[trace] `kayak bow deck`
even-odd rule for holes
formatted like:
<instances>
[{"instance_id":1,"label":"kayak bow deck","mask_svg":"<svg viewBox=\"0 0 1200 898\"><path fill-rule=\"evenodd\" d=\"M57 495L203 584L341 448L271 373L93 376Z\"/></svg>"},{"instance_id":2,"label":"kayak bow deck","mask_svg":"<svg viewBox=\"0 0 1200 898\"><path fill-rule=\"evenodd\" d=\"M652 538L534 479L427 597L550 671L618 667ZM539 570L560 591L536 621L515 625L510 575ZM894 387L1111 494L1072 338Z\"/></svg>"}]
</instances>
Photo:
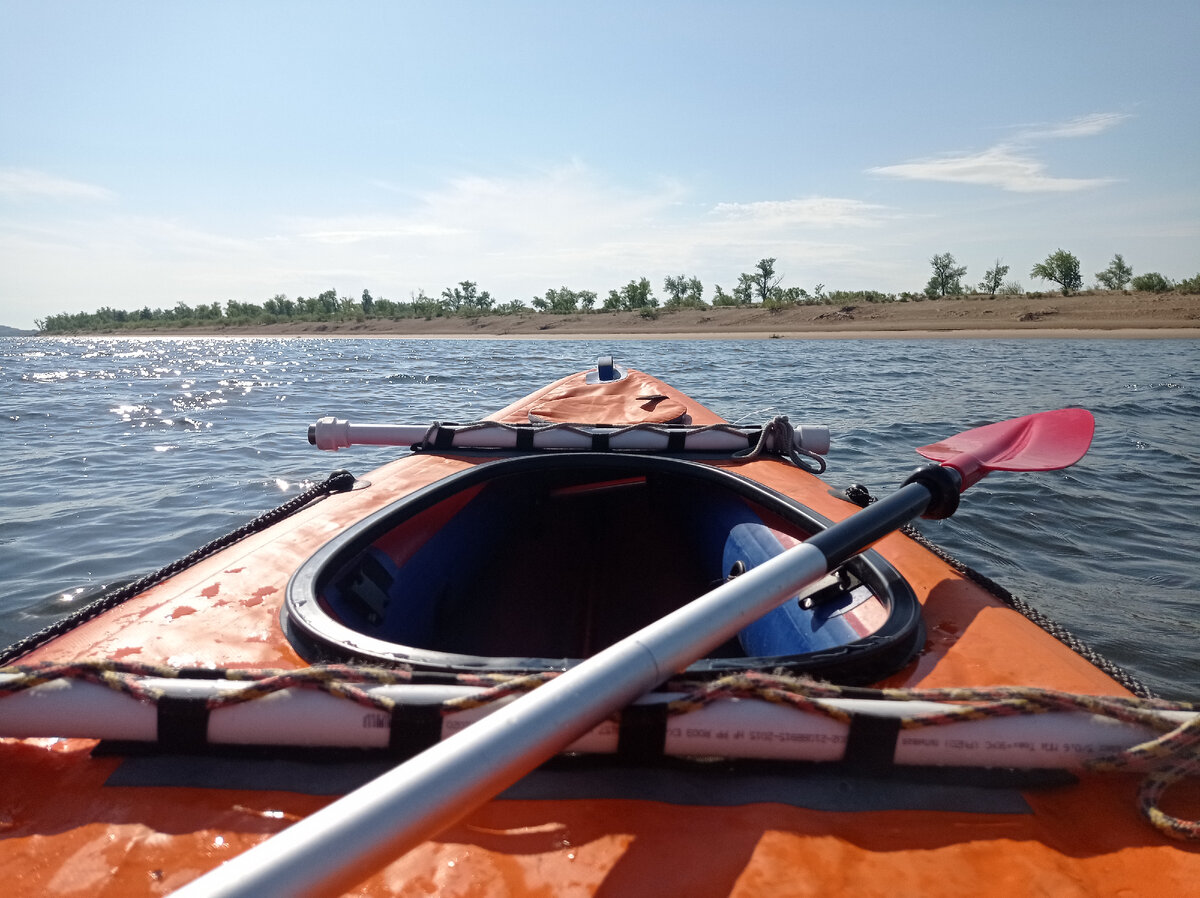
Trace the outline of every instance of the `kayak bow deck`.
<instances>
[{"instance_id":1,"label":"kayak bow deck","mask_svg":"<svg viewBox=\"0 0 1200 898\"><path fill-rule=\"evenodd\" d=\"M1035 888L1079 894L1185 894L1200 873L1187 824L1151 811L1158 832L1137 814L1138 775L1081 769L1184 725L1152 752L1194 774L1191 707L1137 699L1113 675L1055 639L965 570L890 525L870 535L868 552L831 550L859 509L820 480L828 432L778 419L758 428L736 428L658 379L602 360L595 369L556 382L473 426L373 427L322 418L309 432L320 448L396 443L416 450L370 473L352 489L327 492L176 572L14 649L0 687L0 751L4 766L0 867L14 895L162 895L195 881L188 894L286 894L355 888L354 894L941 894L1010 895ZM825 564L799 588L775 584L781 606L734 620L702 657L677 655L628 696L663 687L609 721L579 719L568 756L541 768L454 823L504 784L498 750L474 762L448 738L439 754L488 782L450 809L430 785L431 818L412 846L387 839L411 824L414 803L368 811L348 798L316 813L337 796L497 709L490 728L515 745L541 725L551 740L569 725L549 686L514 701L513 696L553 679L576 707L593 694L567 686L648 624L681 643L675 611L702 596L757 594L799 546ZM1081 414L1069 411L979 429L921 451L946 465L957 491L990 470L1043 470L1086 448ZM304 818L350 844L303 854L258 889L240 871L266 848L225 867L243 892L201 875ZM1182 814L1200 798L1191 780L1171 791L1166 808ZM369 840L384 867L350 859ZM1142 799L1151 807L1168 780L1152 780ZM484 724L468 730L488 750ZM626 676L625 660L599 679ZM519 749L526 770L540 760Z\"/></svg>"}]
</instances>

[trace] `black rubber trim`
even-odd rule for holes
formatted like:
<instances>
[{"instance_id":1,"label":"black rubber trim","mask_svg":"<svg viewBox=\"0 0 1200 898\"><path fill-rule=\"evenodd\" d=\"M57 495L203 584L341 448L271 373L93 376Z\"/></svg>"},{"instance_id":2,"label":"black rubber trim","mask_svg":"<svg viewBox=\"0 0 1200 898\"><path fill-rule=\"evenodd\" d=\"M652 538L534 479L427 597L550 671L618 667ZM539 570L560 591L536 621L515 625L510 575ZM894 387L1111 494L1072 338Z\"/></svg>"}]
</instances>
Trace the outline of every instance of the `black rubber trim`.
<instances>
[{"instance_id":1,"label":"black rubber trim","mask_svg":"<svg viewBox=\"0 0 1200 898\"><path fill-rule=\"evenodd\" d=\"M427 650L374 638L345 626L325 612L319 598L326 582L370 544L404 520L460 492L495 479L540 472L595 471L606 477L643 476L661 473L715 485L751 501L811 534L826 529L832 522L790 498L730 471L690 460L648 455L580 452L503 457L460 471L414 492L353 525L314 552L291 577L281 613L285 634L298 653L311 663L349 663L399 664L426 671L521 673L569 669L581 659L465 655ZM820 677L844 684L871 684L903 667L924 644L925 634L920 605L911 587L881 555L869 550L848 562L852 573L890 604L888 620L875 633L849 644L815 652L778 656L703 658L687 668L686 676L715 677L744 669L773 670Z\"/></svg>"}]
</instances>

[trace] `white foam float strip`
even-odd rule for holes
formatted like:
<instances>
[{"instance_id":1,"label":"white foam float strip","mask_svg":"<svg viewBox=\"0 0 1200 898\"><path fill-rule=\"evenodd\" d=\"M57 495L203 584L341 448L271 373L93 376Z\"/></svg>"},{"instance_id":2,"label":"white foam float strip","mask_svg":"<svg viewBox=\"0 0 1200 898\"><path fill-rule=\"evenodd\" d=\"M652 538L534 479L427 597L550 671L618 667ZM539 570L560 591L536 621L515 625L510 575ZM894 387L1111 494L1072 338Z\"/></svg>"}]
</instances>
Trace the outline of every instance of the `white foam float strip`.
<instances>
[{"instance_id":1,"label":"white foam float strip","mask_svg":"<svg viewBox=\"0 0 1200 898\"><path fill-rule=\"evenodd\" d=\"M606 427L567 428L554 425L532 425L532 444L534 449L566 449L585 450L591 448L593 435L610 435L609 449L620 450L666 451L670 435L660 426L642 428ZM354 445L409 446L423 442L430 433L430 425L356 424L333 417L323 417L311 427L310 441L320 449L334 451ZM490 426L462 425L444 425L454 432L452 447L470 449L508 449L517 447L517 430L495 422L479 422ZM685 448L690 451L720 452L745 450L748 446L748 434L757 428L743 428L739 430L675 427L675 431L683 431ZM823 455L828 453L830 444L829 429L823 425L802 424L793 426L795 448Z\"/></svg>"},{"instance_id":2,"label":"white foam float strip","mask_svg":"<svg viewBox=\"0 0 1200 898\"><path fill-rule=\"evenodd\" d=\"M893 762L902 765L1071 769L1092 758L1114 754L1156 737L1154 730L1083 712L1069 711L976 720L899 730ZM840 761L847 743L848 724L761 700L724 699L666 720L665 755L678 756L821 761ZM311 689L295 688L210 711L207 737L211 744L304 747L386 748L389 741L389 714ZM158 738L158 712L154 705L87 681L59 679L0 698L0 738L82 738L155 742ZM861 699L827 699L829 704L855 714L892 718L942 712L959 706L920 701L904 702ZM476 687L433 685L365 686L366 691L405 704L434 704L479 693ZM144 684L173 697L199 699L253 687L246 681L146 679ZM568 752L611 753L617 750L619 726L607 720L570 745ZM442 721L443 740L500 706L520 697L511 697L476 708L447 714ZM1197 716L1195 712L1157 711L1177 726ZM637 704L659 703L685 697L674 693L653 693Z\"/></svg>"}]
</instances>

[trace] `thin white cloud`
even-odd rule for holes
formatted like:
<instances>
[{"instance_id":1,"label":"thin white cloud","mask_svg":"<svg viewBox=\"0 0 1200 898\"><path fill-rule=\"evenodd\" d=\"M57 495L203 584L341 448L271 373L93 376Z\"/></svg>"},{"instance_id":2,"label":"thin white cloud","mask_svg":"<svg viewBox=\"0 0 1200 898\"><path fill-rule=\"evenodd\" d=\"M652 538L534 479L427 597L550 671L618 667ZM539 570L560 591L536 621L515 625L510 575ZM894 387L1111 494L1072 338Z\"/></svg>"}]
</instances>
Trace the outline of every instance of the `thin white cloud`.
<instances>
[{"instance_id":1,"label":"thin white cloud","mask_svg":"<svg viewBox=\"0 0 1200 898\"><path fill-rule=\"evenodd\" d=\"M1098 135L1123 123L1130 116L1120 113L1095 113L1077 117L1061 123L1028 127L1015 138L975 153L952 153L890 165L869 168L867 173L910 180L968 184L994 187L1011 192L1026 193L1083 191L1115 183L1113 178L1077 178L1055 177L1048 174L1044 163L1034 155L1031 144L1041 140L1088 137Z\"/></svg>"},{"instance_id":2,"label":"thin white cloud","mask_svg":"<svg viewBox=\"0 0 1200 898\"><path fill-rule=\"evenodd\" d=\"M450 180L437 189L409 194L396 212L291 221L284 225L299 240L327 244L386 243L479 249L487 246L492 252L514 247L561 248L564 244L603 241L665 216L682 197L681 187L671 183L659 183L640 193L606 184L584 165L575 164L508 177L464 176Z\"/></svg>"},{"instance_id":3,"label":"thin white cloud","mask_svg":"<svg viewBox=\"0 0 1200 898\"><path fill-rule=\"evenodd\" d=\"M799 199L745 203L718 203L710 213L717 219L746 224L754 223L770 227L871 227L880 225L888 213L886 207L852 199L833 197L810 197Z\"/></svg>"},{"instance_id":4,"label":"thin white cloud","mask_svg":"<svg viewBox=\"0 0 1200 898\"><path fill-rule=\"evenodd\" d=\"M869 173L910 180L968 184L996 187L1007 191L1025 193L1078 191L1104 186L1113 182L1112 178L1069 178L1053 177L1047 174L1045 164L1013 145L999 145L980 152L944 156L867 169Z\"/></svg>"},{"instance_id":5,"label":"thin white cloud","mask_svg":"<svg viewBox=\"0 0 1200 898\"><path fill-rule=\"evenodd\" d=\"M78 181L54 176L37 170L20 168L1 168L0 173L0 196L11 198L41 198L59 200L107 201L115 196L112 191L102 187Z\"/></svg>"},{"instance_id":6,"label":"thin white cloud","mask_svg":"<svg viewBox=\"0 0 1200 898\"><path fill-rule=\"evenodd\" d=\"M455 278L471 278L500 297L527 297L562 284L603 292L634 276L649 276L654 283L664 275L684 271L727 284L759 258L770 256L793 259L794 276L799 277L801 260L866 260L870 254L854 240L829 240L830 231L852 232L884 225L897 217L895 210L854 199L826 196L755 202L702 203L678 179L662 178L634 186L619 184L579 161L507 176L463 175L423 191L377 182L378 201L392 207L391 211L284 220L271 241L274 268L289 270L289 279L304 284L322 280L320 272L349 271L401 297L420 287L434 294Z\"/></svg>"},{"instance_id":7,"label":"thin white cloud","mask_svg":"<svg viewBox=\"0 0 1200 898\"><path fill-rule=\"evenodd\" d=\"M1088 137L1097 135L1116 127L1130 118L1129 114L1119 113L1094 113L1071 119L1065 122L1041 126L1034 126L1020 133L1020 137L1028 140Z\"/></svg>"}]
</instances>

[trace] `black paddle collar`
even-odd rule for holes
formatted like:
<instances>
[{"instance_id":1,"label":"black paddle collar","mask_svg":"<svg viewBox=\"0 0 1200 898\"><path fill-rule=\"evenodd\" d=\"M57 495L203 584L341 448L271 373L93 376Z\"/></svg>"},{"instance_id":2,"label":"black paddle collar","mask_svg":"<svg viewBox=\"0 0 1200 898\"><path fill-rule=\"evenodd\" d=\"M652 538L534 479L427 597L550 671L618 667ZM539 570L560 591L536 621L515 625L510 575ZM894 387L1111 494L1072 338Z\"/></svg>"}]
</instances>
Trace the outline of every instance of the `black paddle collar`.
<instances>
[{"instance_id":1,"label":"black paddle collar","mask_svg":"<svg viewBox=\"0 0 1200 898\"><path fill-rule=\"evenodd\" d=\"M954 469L936 464L930 464L917 469L903 484L919 483L927 489L930 495L930 502L920 517L932 520L939 520L952 516L958 508L961 484L961 477Z\"/></svg>"}]
</instances>

